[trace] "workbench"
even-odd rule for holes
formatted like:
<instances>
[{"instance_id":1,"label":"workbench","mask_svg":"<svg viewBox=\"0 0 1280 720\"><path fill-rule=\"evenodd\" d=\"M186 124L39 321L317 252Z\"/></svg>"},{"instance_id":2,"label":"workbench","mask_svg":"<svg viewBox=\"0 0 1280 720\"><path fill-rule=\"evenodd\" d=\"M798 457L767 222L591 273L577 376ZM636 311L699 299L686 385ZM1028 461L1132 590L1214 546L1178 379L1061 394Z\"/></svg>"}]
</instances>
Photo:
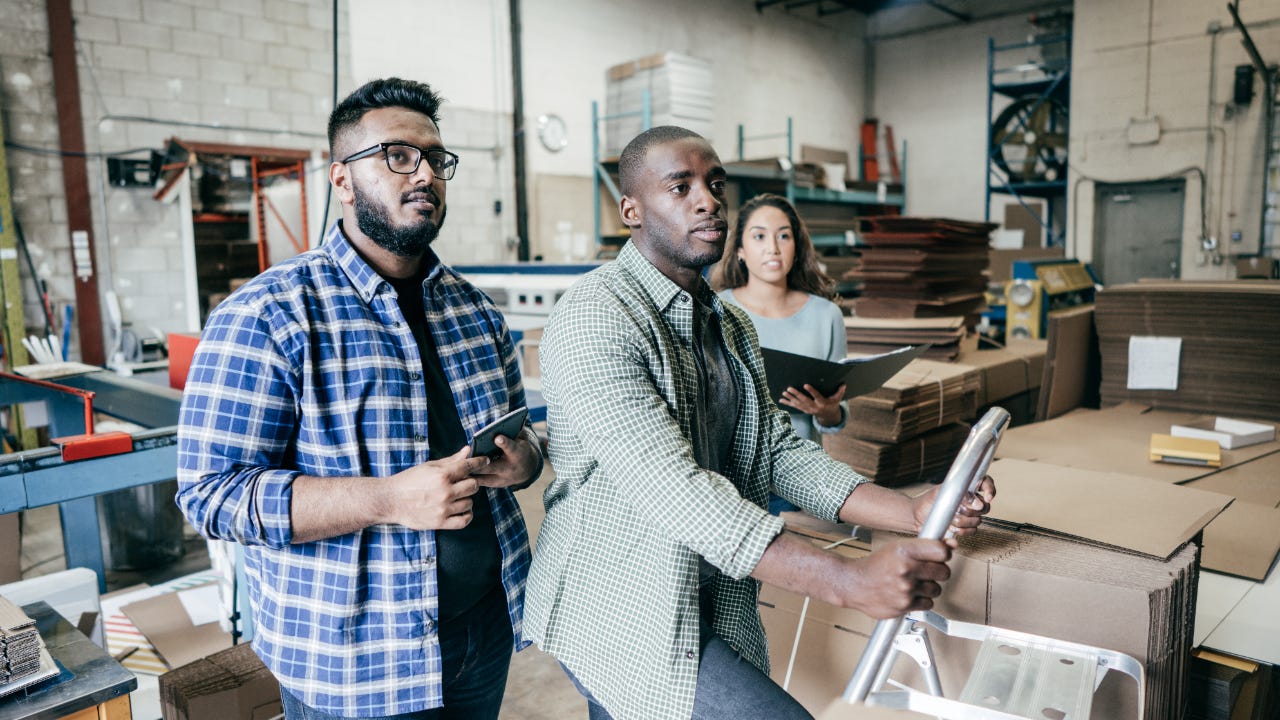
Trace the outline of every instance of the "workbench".
<instances>
[{"instance_id":1,"label":"workbench","mask_svg":"<svg viewBox=\"0 0 1280 720\"><path fill-rule=\"evenodd\" d=\"M58 663L61 675L0 699L0 720L131 720L131 707L128 694L137 688L137 678L43 602L37 602L22 607L23 611L36 622L40 634L52 658Z\"/></svg>"},{"instance_id":2,"label":"workbench","mask_svg":"<svg viewBox=\"0 0 1280 720\"><path fill-rule=\"evenodd\" d=\"M0 515L53 504L60 505L67 568L86 567L98 573L100 593L106 591L101 533L96 495L177 478L176 428L181 392L103 370L97 370L57 378L52 382L72 388L94 392L93 410L148 429L132 433L133 452L66 462L56 446L0 455ZM86 430L82 398L0 377L0 408L22 403L43 402L48 410L50 438L84 434Z\"/></svg>"}]
</instances>

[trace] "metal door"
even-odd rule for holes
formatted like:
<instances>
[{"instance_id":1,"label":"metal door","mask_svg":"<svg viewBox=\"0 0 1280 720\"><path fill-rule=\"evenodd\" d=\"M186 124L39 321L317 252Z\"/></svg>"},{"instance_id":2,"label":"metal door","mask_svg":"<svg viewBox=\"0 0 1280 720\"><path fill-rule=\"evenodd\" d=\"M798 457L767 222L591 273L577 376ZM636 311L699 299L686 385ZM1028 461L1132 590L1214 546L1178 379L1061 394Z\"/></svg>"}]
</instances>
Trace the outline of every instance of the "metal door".
<instances>
[{"instance_id":1,"label":"metal door","mask_svg":"<svg viewBox=\"0 0 1280 720\"><path fill-rule=\"evenodd\" d=\"M1183 179L1153 182L1096 185L1096 209L1093 266L1103 285L1127 284L1142 278L1179 278L1180 270L1185 184Z\"/></svg>"}]
</instances>

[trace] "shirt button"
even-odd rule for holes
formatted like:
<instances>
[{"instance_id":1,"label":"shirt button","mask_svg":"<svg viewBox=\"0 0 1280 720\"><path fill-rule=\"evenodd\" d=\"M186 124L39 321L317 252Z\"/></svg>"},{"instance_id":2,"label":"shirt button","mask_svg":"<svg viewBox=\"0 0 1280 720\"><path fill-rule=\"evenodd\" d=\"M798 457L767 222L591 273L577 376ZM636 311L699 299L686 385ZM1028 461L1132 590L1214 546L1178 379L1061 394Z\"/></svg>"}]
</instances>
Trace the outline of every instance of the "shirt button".
<instances>
[{"instance_id":1,"label":"shirt button","mask_svg":"<svg viewBox=\"0 0 1280 720\"><path fill-rule=\"evenodd\" d=\"M414 437L414 441L420 443L425 441L426 437L421 434L416 434Z\"/></svg>"},{"instance_id":2,"label":"shirt button","mask_svg":"<svg viewBox=\"0 0 1280 720\"><path fill-rule=\"evenodd\" d=\"M412 380L416 381L420 380L422 376L420 372L415 371L411 372L410 376Z\"/></svg>"},{"instance_id":3,"label":"shirt button","mask_svg":"<svg viewBox=\"0 0 1280 720\"><path fill-rule=\"evenodd\" d=\"M686 653L686 658L691 660L695 658L695 651L689 649Z\"/></svg>"}]
</instances>

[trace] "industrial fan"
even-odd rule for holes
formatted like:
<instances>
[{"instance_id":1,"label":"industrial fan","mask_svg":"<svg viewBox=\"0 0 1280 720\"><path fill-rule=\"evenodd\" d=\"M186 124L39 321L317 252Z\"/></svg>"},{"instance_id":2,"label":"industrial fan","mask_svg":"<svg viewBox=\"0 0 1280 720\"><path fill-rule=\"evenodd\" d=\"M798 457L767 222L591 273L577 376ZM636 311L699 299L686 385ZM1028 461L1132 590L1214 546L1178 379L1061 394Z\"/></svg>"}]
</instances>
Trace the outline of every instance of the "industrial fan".
<instances>
[{"instance_id":1,"label":"industrial fan","mask_svg":"<svg viewBox=\"0 0 1280 720\"><path fill-rule=\"evenodd\" d=\"M990 156L1011 183L1030 182L1054 182L1064 178L1067 164L1068 109L1056 98L1039 95L1027 95L1016 99L999 113L992 125Z\"/></svg>"}]
</instances>

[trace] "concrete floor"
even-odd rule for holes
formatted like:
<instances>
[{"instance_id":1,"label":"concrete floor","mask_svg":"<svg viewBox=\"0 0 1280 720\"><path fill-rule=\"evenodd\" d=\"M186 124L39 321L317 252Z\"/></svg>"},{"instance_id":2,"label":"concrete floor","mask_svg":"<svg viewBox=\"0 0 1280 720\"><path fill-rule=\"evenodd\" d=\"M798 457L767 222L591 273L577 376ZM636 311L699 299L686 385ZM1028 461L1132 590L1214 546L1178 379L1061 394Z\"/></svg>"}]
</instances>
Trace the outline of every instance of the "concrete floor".
<instances>
[{"instance_id":1,"label":"concrete floor","mask_svg":"<svg viewBox=\"0 0 1280 720\"><path fill-rule=\"evenodd\" d=\"M584 720L588 716L585 702L552 657L532 647L513 655L501 720ZM65 570L59 514L55 506L25 511L23 521L21 564L24 579ZM188 526L184 543L186 552L182 559L165 567L145 572L109 572L107 577L108 591L143 583L155 584L210 568L203 541ZM533 541L543 518L541 496L552 475L548 465L548 471L535 485L517 494ZM159 720L160 715L155 677L140 677L139 690L133 694L133 720Z\"/></svg>"}]
</instances>

